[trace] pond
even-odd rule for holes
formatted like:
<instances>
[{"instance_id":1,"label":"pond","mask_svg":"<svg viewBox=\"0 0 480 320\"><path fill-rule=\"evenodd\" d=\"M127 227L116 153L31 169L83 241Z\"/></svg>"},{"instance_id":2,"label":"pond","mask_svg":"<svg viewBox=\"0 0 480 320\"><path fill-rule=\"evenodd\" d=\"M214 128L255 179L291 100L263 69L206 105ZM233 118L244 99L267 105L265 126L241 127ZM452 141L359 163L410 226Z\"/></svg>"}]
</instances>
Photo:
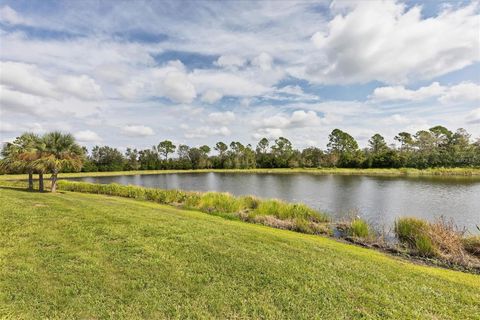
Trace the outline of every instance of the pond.
<instances>
[{"instance_id":1,"label":"pond","mask_svg":"<svg viewBox=\"0 0 480 320\"><path fill-rule=\"evenodd\" d=\"M468 177L396 177L339 175L283 174L207 173L180 173L176 174L166 174L77 178L72 180L97 183L111 183L128 184L166 189L180 189L184 190L229 192L236 195L253 195L264 198L277 198L292 202L302 202L312 207L329 213L338 218L352 214L359 215L377 227L391 228L396 217L403 216L413 216L430 220L443 216L454 221L457 226L467 228L470 232L479 233L475 226L480 224L480 179Z\"/></svg>"}]
</instances>

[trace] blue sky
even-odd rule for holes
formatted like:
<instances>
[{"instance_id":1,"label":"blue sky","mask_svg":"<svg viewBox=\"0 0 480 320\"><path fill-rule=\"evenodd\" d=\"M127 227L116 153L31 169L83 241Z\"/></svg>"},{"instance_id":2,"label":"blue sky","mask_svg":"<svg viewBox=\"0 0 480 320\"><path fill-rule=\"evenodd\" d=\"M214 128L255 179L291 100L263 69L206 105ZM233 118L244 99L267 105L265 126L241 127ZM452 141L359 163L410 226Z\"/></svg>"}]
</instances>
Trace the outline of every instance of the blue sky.
<instances>
[{"instance_id":1,"label":"blue sky","mask_svg":"<svg viewBox=\"0 0 480 320\"><path fill-rule=\"evenodd\" d=\"M480 137L480 7L477 1L229 1L0 1L0 141L8 141L24 131L42 132L57 130L72 132L82 144L89 146L106 144L123 149L127 147L148 147L164 139L194 145L236 140L255 145L261 137L273 139L284 135L300 148L312 145L325 147L329 133L336 127L349 132L364 146L371 135L381 133L391 142L399 131L413 132L440 124L454 130L465 127L472 135L472 139Z\"/></svg>"}]
</instances>

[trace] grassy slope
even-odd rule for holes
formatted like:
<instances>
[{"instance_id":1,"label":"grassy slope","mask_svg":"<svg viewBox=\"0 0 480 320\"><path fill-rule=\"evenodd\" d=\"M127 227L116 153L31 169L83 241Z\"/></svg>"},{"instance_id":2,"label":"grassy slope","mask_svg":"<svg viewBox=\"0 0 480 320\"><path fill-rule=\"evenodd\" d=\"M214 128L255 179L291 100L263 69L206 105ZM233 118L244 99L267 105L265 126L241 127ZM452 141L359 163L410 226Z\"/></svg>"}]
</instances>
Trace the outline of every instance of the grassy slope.
<instances>
[{"instance_id":1,"label":"grassy slope","mask_svg":"<svg viewBox=\"0 0 480 320\"><path fill-rule=\"evenodd\" d=\"M380 253L316 236L311 236L228 220L192 211L185 211L157 204L120 198L75 193L43 194L4 189L0 189L0 318L107 318L243 318L247 317L290 318L375 318L478 319L480 312L480 276L416 265L389 257Z\"/></svg>"},{"instance_id":2,"label":"grassy slope","mask_svg":"<svg viewBox=\"0 0 480 320\"><path fill-rule=\"evenodd\" d=\"M89 172L67 173L61 173L59 177L86 177L107 176L130 175L155 174L184 173L206 173L210 172L229 173L283 173L281 174L294 173L325 174L362 175L374 175L397 176L480 176L480 168L434 168L421 170L412 168L370 169L338 168L325 168L317 169L313 168L271 169L261 169L209 169L187 170L152 170L130 171L102 172ZM10 174L6 175L0 175L0 181L5 180L27 179L27 174ZM49 178L50 174L46 174L44 178ZM37 178L36 174L33 178Z\"/></svg>"}]
</instances>

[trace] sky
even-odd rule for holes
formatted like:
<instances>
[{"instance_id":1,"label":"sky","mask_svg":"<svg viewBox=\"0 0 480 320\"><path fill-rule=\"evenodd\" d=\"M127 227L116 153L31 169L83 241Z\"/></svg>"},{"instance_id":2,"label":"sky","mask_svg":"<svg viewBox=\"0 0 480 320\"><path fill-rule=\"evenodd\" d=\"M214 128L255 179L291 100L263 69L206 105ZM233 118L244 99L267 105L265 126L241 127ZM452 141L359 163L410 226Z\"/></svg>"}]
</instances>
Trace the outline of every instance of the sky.
<instances>
[{"instance_id":1,"label":"sky","mask_svg":"<svg viewBox=\"0 0 480 320\"><path fill-rule=\"evenodd\" d=\"M391 144L398 131L414 132L440 124L452 130L463 127L475 138L480 138L480 3L476 1L366 1L98 1L0 0L0 142L10 141L23 132L28 131L40 134L54 130L69 132L84 146L107 145L124 150L128 147L147 148L166 139L191 146L236 141L255 145L262 136L272 140L281 136L288 137L297 149L314 145L325 149L330 131L337 128L352 134L363 147L374 133L381 133Z\"/></svg>"}]
</instances>

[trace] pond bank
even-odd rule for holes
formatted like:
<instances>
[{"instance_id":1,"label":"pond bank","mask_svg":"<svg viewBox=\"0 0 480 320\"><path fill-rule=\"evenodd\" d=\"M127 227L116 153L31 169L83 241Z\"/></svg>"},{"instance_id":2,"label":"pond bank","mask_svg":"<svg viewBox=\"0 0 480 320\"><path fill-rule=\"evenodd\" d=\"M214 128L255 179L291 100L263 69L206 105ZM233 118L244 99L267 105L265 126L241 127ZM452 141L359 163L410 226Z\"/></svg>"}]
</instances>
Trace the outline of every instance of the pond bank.
<instances>
[{"instance_id":1,"label":"pond bank","mask_svg":"<svg viewBox=\"0 0 480 320\"><path fill-rule=\"evenodd\" d=\"M474 236L467 238L458 230L453 223L441 219L431 223L415 218L399 218L395 223L395 235L399 245L385 241L385 235L378 232L365 221L357 217L341 222L335 222L326 214L310 208L303 204L288 203L278 200L261 199L251 196L235 197L228 193L210 192L205 193L176 190L164 190L156 188L148 188L115 184L99 184L65 181L59 181L59 190L109 195L151 201L163 204L173 205L185 209L191 209L226 218L304 233L318 235L335 236L357 244L407 257L412 257L425 263L476 273L480 273L480 237ZM470 241L469 246L473 243L473 250L468 249L466 240ZM402 222L402 228L398 227Z\"/></svg>"},{"instance_id":2,"label":"pond bank","mask_svg":"<svg viewBox=\"0 0 480 320\"><path fill-rule=\"evenodd\" d=\"M64 173L59 175L64 178L89 177L132 175L165 174L180 173L207 173L211 172L222 173L242 173L246 174L250 173L254 174L269 173L287 174L291 173L326 174L351 175L394 176L471 176L480 177L480 168L440 168L418 169L409 168L389 169L362 169L340 168L300 168L270 169L261 168L257 169L208 169L186 170L148 170L126 171L98 172L86 172ZM28 178L26 174L6 174L0 176L0 180L15 180ZM45 179L51 176L45 173Z\"/></svg>"}]
</instances>

